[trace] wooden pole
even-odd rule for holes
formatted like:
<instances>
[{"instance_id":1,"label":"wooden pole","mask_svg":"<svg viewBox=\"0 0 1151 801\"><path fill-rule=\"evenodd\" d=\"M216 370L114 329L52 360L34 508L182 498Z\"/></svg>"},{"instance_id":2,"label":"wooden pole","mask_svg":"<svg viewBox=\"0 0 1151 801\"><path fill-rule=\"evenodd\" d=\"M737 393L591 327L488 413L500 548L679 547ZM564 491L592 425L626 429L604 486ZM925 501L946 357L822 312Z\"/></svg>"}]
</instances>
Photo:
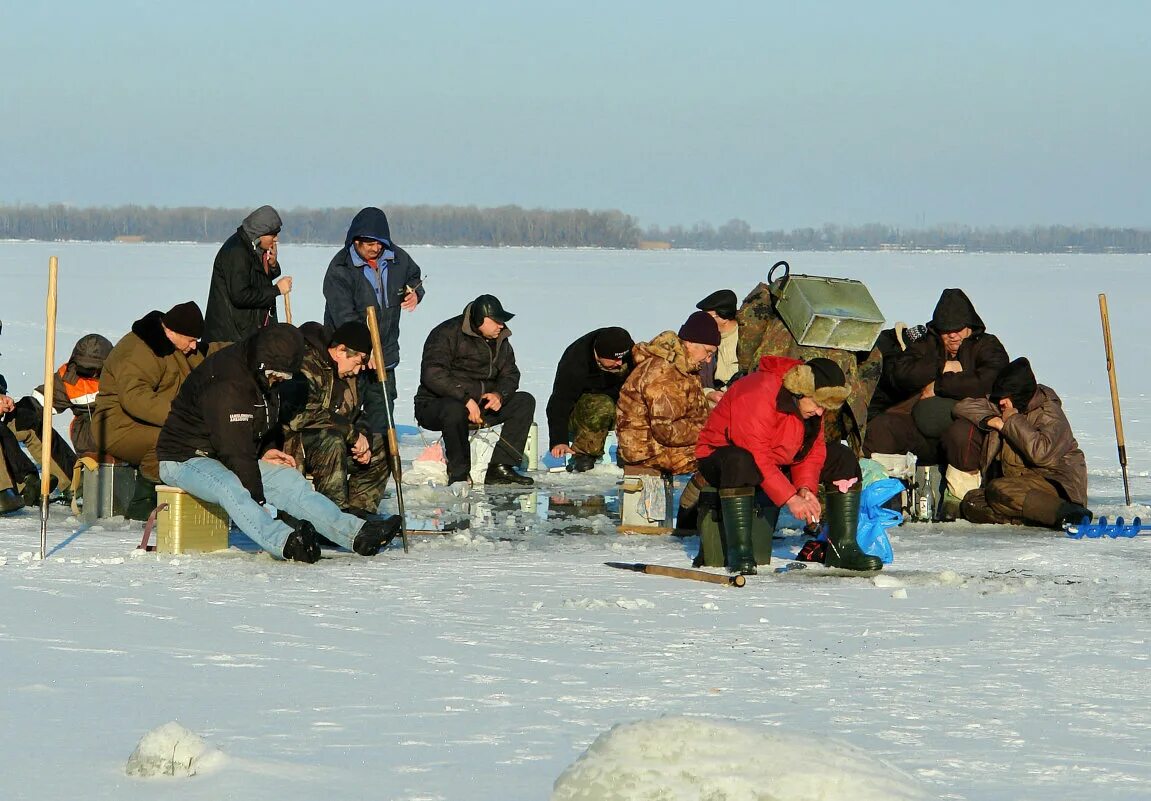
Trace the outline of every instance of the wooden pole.
<instances>
[{"instance_id":1,"label":"wooden pole","mask_svg":"<svg viewBox=\"0 0 1151 801\"><path fill-rule=\"evenodd\" d=\"M680 568L641 563L606 562L606 566L653 575L658 575L737 587L744 587L746 580L743 575L723 575L695 569Z\"/></svg>"},{"instance_id":2,"label":"wooden pole","mask_svg":"<svg viewBox=\"0 0 1151 801\"><path fill-rule=\"evenodd\" d=\"M402 467L396 431L387 387L386 372L375 307L370 305L367 309L367 322L372 342L373 351L372 355L383 394L388 426L387 439L392 465L392 475L396 489L398 510L401 517L401 534L405 553L409 553L409 542L402 488Z\"/></svg>"},{"instance_id":3,"label":"wooden pole","mask_svg":"<svg viewBox=\"0 0 1151 801\"><path fill-rule=\"evenodd\" d=\"M1101 317L1106 359L1106 368L1109 380L1115 431L1126 505L1130 506L1131 500L1127 467L1127 459L1117 383L1117 376L1114 362L1111 333L1106 295L1101 292L1098 297Z\"/></svg>"},{"instance_id":4,"label":"wooden pole","mask_svg":"<svg viewBox=\"0 0 1151 801\"><path fill-rule=\"evenodd\" d=\"M44 560L46 552L48 512L51 472L52 416L54 392L55 335L56 331L58 258L52 255L49 260L48 289L46 305L45 368L41 437L41 520L40 559Z\"/></svg>"},{"instance_id":5,"label":"wooden pole","mask_svg":"<svg viewBox=\"0 0 1151 801\"><path fill-rule=\"evenodd\" d=\"M285 322L292 325L292 315L290 299L290 291L283 295L285 310Z\"/></svg>"}]
</instances>

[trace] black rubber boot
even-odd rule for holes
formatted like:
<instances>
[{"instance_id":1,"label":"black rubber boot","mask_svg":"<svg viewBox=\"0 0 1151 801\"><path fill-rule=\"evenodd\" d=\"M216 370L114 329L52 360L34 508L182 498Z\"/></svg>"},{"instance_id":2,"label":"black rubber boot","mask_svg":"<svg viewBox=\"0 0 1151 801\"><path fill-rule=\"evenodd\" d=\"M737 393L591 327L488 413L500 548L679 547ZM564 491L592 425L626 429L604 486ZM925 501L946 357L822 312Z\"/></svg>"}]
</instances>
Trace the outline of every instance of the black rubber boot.
<instances>
[{"instance_id":1,"label":"black rubber boot","mask_svg":"<svg viewBox=\"0 0 1151 801\"><path fill-rule=\"evenodd\" d=\"M727 548L727 565L729 572L752 576L757 573L753 547L752 531L754 511L754 489L750 488L719 489L719 498L723 527Z\"/></svg>"},{"instance_id":2,"label":"black rubber boot","mask_svg":"<svg viewBox=\"0 0 1151 801\"><path fill-rule=\"evenodd\" d=\"M23 497L12 488L8 488L0 492L0 514L3 514L15 511L25 507L25 502Z\"/></svg>"},{"instance_id":3,"label":"black rubber boot","mask_svg":"<svg viewBox=\"0 0 1151 801\"><path fill-rule=\"evenodd\" d=\"M283 551L284 560L296 561L313 564L320 559L321 553L317 532L309 521L301 520L295 522L294 529L285 543Z\"/></svg>"},{"instance_id":4,"label":"black rubber boot","mask_svg":"<svg viewBox=\"0 0 1151 801\"><path fill-rule=\"evenodd\" d=\"M1070 502L1062 502L1056 511L1056 516L1055 527L1060 529L1066 524L1078 525L1091 522L1093 514L1090 510L1080 505Z\"/></svg>"},{"instance_id":5,"label":"black rubber boot","mask_svg":"<svg viewBox=\"0 0 1151 801\"><path fill-rule=\"evenodd\" d=\"M881 570L883 565L882 560L878 557L867 555L859 547L857 539L858 520L861 494L859 491L841 492L831 490L826 494L825 516L828 533L828 542L824 560L824 564L828 566L852 571L873 572Z\"/></svg>"},{"instance_id":6,"label":"black rubber boot","mask_svg":"<svg viewBox=\"0 0 1151 801\"><path fill-rule=\"evenodd\" d=\"M354 553L364 556L373 556L388 545L400 532L402 527L402 518L398 515L393 515L387 518L366 521L354 539L353 544Z\"/></svg>"},{"instance_id":7,"label":"black rubber boot","mask_svg":"<svg viewBox=\"0 0 1151 801\"><path fill-rule=\"evenodd\" d=\"M124 512L125 518L131 520L146 521L157 505L156 485L137 472L134 494Z\"/></svg>"}]
</instances>

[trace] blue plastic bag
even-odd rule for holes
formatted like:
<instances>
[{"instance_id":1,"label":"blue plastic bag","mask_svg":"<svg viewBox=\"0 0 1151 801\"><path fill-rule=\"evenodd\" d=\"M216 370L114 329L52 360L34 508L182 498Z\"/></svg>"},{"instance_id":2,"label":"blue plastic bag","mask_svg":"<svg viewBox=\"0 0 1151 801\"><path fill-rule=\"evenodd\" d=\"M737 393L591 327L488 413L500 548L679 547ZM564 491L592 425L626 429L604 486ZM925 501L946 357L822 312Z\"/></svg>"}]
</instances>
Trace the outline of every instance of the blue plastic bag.
<instances>
[{"instance_id":1,"label":"blue plastic bag","mask_svg":"<svg viewBox=\"0 0 1151 801\"><path fill-rule=\"evenodd\" d=\"M858 546L868 555L879 557L885 565L893 562L893 550L885 529L902 523L902 512L886 508L882 505L905 489L903 483L899 479L889 478L871 483L861 493L857 535Z\"/></svg>"}]
</instances>

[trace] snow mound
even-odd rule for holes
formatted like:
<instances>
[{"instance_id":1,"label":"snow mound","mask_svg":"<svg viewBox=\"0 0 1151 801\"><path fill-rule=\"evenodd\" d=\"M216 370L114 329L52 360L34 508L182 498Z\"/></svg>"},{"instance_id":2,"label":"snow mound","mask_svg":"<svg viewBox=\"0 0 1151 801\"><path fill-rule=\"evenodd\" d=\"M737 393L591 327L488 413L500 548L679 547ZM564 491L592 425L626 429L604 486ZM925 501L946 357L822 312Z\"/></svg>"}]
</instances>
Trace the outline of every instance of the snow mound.
<instances>
[{"instance_id":1,"label":"snow mound","mask_svg":"<svg viewBox=\"0 0 1151 801\"><path fill-rule=\"evenodd\" d=\"M930 795L913 778L845 742L773 729L768 730L718 719L672 716L618 725L602 735L556 780L550 801L925 801Z\"/></svg>"},{"instance_id":2,"label":"snow mound","mask_svg":"<svg viewBox=\"0 0 1151 801\"><path fill-rule=\"evenodd\" d=\"M125 770L128 775L145 777L162 776L186 777L219 768L225 760L223 753L207 744L203 738L174 721L155 728L145 734L128 760Z\"/></svg>"}]
</instances>

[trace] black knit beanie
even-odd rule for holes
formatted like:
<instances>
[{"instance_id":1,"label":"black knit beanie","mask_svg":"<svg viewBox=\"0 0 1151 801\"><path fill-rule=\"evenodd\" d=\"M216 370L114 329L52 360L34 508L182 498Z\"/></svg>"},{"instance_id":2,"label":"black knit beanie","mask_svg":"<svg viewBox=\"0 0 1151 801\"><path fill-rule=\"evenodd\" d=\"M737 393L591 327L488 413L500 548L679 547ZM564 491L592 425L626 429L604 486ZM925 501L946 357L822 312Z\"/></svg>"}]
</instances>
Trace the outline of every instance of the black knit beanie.
<instances>
[{"instance_id":1,"label":"black knit beanie","mask_svg":"<svg viewBox=\"0 0 1151 801\"><path fill-rule=\"evenodd\" d=\"M372 353L372 342L370 332L366 324L360 321L349 321L337 328L332 335L329 346L334 348L339 345L343 345L348 349L367 354Z\"/></svg>"},{"instance_id":2,"label":"black knit beanie","mask_svg":"<svg viewBox=\"0 0 1151 801\"><path fill-rule=\"evenodd\" d=\"M681 340L705 345L720 346L721 338L717 323L707 312L698 311L693 313L679 329L678 335Z\"/></svg>"},{"instance_id":3,"label":"black knit beanie","mask_svg":"<svg viewBox=\"0 0 1151 801\"><path fill-rule=\"evenodd\" d=\"M607 327L600 330L594 339L593 348L596 356L606 359L624 359L628 357L634 344L634 340L628 331L620 327Z\"/></svg>"},{"instance_id":4,"label":"black knit beanie","mask_svg":"<svg viewBox=\"0 0 1151 801\"><path fill-rule=\"evenodd\" d=\"M203 335L204 319L201 310L195 302L190 301L172 306L161 318L163 325L175 333L200 339Z\"/></svg>"}]
</instances>

